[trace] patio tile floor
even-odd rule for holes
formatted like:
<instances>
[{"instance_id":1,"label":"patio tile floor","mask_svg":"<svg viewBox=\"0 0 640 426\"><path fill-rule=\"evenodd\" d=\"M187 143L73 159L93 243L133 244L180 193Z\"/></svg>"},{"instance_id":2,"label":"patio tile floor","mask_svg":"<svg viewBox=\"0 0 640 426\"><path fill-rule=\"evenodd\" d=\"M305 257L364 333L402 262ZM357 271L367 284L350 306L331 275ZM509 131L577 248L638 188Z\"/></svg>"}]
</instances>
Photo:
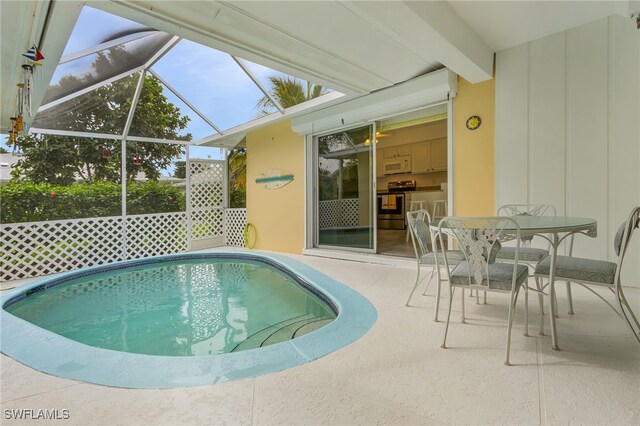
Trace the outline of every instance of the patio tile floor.
<instances>
[{"instance_id":1,"label":"patio tile floor","mask_svg":"<svg viewBox=\"0 0 640 426\"><path fill-rule=\"evenodd\" d=\"M377 307L379 318L372 330L353 344L320 359L288 370L251 379L203 387L162 390L135 390L106 387L58 378L35 371L5 356L1 356L1 404L4 409L68 409L71 417L65 424L470 424L640 424L640 348L622 322L600 301L578 286L574 288L575 316L567 315L563 291L559 292L561 318L558 323L561 352L551 351L549 336L537 336L538 316L537 297L530 297L530 337L524 337L522 303L515 316L511 368L503 365L506 330L507 301L505 296L489 294L489 305L475 305L475 299L466 297L468 324L459 324L459 295L455 299L447 351L440 348L444 324L432 322L435 286L430 288L427 296L415 295L412 308L403 307L415 276L415 268L377 265L306 256L292 256L362 293ZM635 308L640 306L640 289L629 288L626 294ZM4 418L1 424L13 424Z\"/></svg>"}]
</instances>

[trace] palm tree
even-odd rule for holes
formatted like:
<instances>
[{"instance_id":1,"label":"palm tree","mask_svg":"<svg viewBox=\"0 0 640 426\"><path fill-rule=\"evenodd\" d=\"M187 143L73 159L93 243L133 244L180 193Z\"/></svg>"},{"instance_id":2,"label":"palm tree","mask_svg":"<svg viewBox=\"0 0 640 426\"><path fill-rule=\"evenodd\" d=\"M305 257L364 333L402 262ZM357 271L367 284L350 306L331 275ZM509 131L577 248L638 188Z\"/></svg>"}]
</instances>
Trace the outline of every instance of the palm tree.
<instances>
[{"instance_id":1,"label":"palm tree","mask_svg":"<svg viewBox=\"0 0 640 426\"><path fill-rule=\"evenodd\" d=\"M231 150L228 156L228 167L229 199L229 207L234 208L246 208L246 151L244 147ZM240 145L244 145L246 142L242 141Z\"/></svg>"},{"instance_id":2,"label":"palm tree","mask_svg":"<svg viewBox=\"0 0 640 426\"><path fill-rule=\"evenodd\" d=\"M230 187L235 190L246 188L246 153L245 148L238 148L230 151L228 156L229 178Z\"/></svg>"},{"instance_id":3,"label":"palm tree","mask_svg":"<svg viewBox=\"0 0 640 426\"><path fill-rule=\"evenodd\" d=\"M320 96L326 93L326 89L322 86L307 81L305 88L301 80L288 76L271 76L269 79L272 86L270 92L271 97L279 103L281 107L285 109L309 100ZM273 112L277 107L269 97L265 95L257 102L256 107L259 111L259 116L267 115Z\"/></svg>"}]
</instances>

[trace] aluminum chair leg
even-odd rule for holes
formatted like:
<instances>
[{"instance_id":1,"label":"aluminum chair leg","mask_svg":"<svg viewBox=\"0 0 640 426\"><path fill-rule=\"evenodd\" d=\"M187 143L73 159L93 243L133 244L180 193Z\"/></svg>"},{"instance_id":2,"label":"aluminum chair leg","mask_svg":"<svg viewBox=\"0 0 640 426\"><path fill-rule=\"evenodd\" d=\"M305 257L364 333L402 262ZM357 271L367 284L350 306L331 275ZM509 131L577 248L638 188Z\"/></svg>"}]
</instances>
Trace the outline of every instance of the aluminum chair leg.
<instances>
[{"instance_id":1,"label":"aluminum chair leg","mask_svg":"<svg viewBox=\"0 0 640 426\"><path fill-rule=\"evenodd\" d=\"M542 290L539 277L535 277L536 287L538 291L539 308L540 314L540 326L539 335L543 336L544 334L544 295L542 294Z\"/></svg>"},{"instance_id":2,"label":"aluminum chair leg","mask_svg":"<svg viewBox=\"0 0 640 426\"><path fill-rule=\"evenodd\" d=\"M559 318L558 309L557 292L556 294L555 287L554 288L553 294L550 295L551 302L553 305L553 307L552 312L555 312L555 318Z\"/></svg>"},{"instance_id":3,"label":"aluminum chair leg","mask_svg":"<svg viewBox=\"0 0 640 426\"><path fill-rule=\"evenodd\" d=\"M569 314L573 315L574 313L573 305L572 294L570 283L571 282L567 281L566 284L567 297L569 306L569 309L568 314Z\"/></svg>"},{"instance_id":4,"label":"aluminum chair leg","mask_svg":"<svg viewBox=\"0 0 640 426\"><path fill-rule=\"evenodd\" d=\"M476 304L480 304L479 292L480 291L476 290Z\"/></svg>"},{"instance_id":5,"label":"aluminum chair leg","mask_svg":"<svg viewBox=\"0 0 640 426\"><path fill-rule=\"evenodd\" d=\"M419 283L420 273L420 264L418 261L417 273L416 280L414 284L413 288L405 304L405 307L408 307L411 299Z\"/></svg>"},{"instance_id":6,"label":"aluminum chair leg","mask_svg":"<svg viewBox=\"0 0 640 426\"><path fill-rule=\"evenodd\" d=\"M427 295L427 291L429 286L432 279L436 273L436 269L438 268L433 268L428 282L427 283L423 292L422 295L425 296Z\"/></svg>"},{"instance_id":7,"label":"aluminum chair leg","mask_svg":"<svg viewBox=\"0 0 640 426\"><path fill-rule=\"evenodd\" d=\"M487 293L488 292L484 291L484 297L483 304L486 305L487 303Z\"/></svg>"},{"instance_id":8,"label":"aluminum chair leg","mask_svg":"<svg viewBox=\"0 0 640 426\"><path fill-rule=\"evenodd\" d=\"M626 321L632 332L634 336L640 344L640 324L634 314L626 299L626 298L622 292L616 292L616 297L622 316Z\"/></svg>"},{"instance_id":9,"label":"aluminum chair leg","mask_svg":"<svg viewBox=\"0 0 640 426\"><path fill-rule=\"evenodd\" d=\"M465 304L464 295L464 291L462 291L461 294L461 323L463 324L467 323L465 321Z\"/></svg>"},{"instance_id":10,"label":"aluminum chair leg","mask_svg":"<svg viewBox=\"0 0 640 426\"><path fill-rule=\"evenodd\" d=\"M508 328L507 343L506 352L505 365L510 366L510 356L511 334L513 321L515 310L519 289L514 293L512 293L509 308Z\"/></svg>"},{"instance_id":11,"label":"aluminum chair leg","mask_svg":"<svg viewBox=\"0 0 640 426\"><path fill-rule=\"evenodd\" d=\"M432 269L427 280L427 282L425 286L425 288L422 294L424 296L426 296L427 292L432 280L435 275L435 269Z\"/></svg>"},{"instance_id":12,"label":"aluminum chair leg","mask_svg":"<svg viewBox=\"0 0 640 426\"><path fill-rule=\"evenodd\" d=\"M432 270L427 281L423 295L426 295L428 289L433 279L436 275L435 269L432 269Z\"/></svg>"},{"instance_id":13,"label":"aluminum chair leg","mask_svg":"<svg viewBox=\"0 0 640 426\"><path fill-rule=\"evenodd\" d=\"M541 279L538 277L534 277L536 285L537 291L538 289L538 294L540 309L540 314L544 316L544 295L543 293L544 289L541 284Z\"/></svg>"},{"instance_id":14,"label":"aluminum chair leg","mask_svg":"<svg viewBox=\"0 0 640 426\"><path fill-rule=\"evenodd\" d=\"M441 348L446 349L446 342L451 313L454 291L454 287L450 285L449 298L449 307L447 317L444 334L442 343ZM464 290L462 290L463 295L464 294Z\"/></svg>"},{"instance_id":15,"label":"aluminum chair leg","mask_svg":"<svg viewBox=\"0 0 640 426\"><path fill-rule=\"evenodd\" d=\"M524 287L525 307L525 329L524 336L529 337L529 328L528 307L528 287L527 282L525 282Z\"/></svg>"},{"instance_id":16,"label":"aluminum chair leg","mask_svg":"<svg viewBox=\"0 0 640 426\"><path fill-rule=\"evenodd\" d=\"M439 268L437 268L437 289L436 300L436 304L434 312L434 322L438 322L439 307L441 294L441 284L442 282Z\"/></svg>"}]
</instances>

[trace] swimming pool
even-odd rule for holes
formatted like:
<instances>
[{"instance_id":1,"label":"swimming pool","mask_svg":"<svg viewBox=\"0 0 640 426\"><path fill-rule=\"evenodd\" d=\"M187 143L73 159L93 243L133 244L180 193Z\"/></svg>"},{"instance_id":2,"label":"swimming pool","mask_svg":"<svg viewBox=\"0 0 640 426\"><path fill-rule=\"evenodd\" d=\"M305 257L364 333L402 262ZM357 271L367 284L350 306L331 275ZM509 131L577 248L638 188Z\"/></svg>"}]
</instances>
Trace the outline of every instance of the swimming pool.
<instances>
[{"instance_id":1,"label":"swimming pool","mask_svg":"<svg viewBox=\"0 0 640 426\"><path fill-rule=\"evenodd\" d=\"M2 295L2 352L29 366L56 375L96 383L126 387L169 387L202 385L264 374L298 365L320 357L352 342L367 332L375 321L377 315L372 305L362 296L305 265L285 256L244 252L214 252L164 256L89 268L34 282L25 288Z\"/></svg>"},{"instance_id":2,"label":"swimming pool","mask_svg":"<svg viewBox=\"0 0 640 426\"><path fill-rule=\"evenodd\" d=\"M190 356L218 354L267 346L304 335L333 321L338 312L331 302L320 293L308 290L309 286L270 264L254 259L213 257L181 258L159 262L150 262L121 269L109 270L60 282L49 283L47 288L39 287L26 294L25 298L9 301L4 307L6 311L35 325L81 343L105 349L151 355Z\"/></svg>"}]
</instances>

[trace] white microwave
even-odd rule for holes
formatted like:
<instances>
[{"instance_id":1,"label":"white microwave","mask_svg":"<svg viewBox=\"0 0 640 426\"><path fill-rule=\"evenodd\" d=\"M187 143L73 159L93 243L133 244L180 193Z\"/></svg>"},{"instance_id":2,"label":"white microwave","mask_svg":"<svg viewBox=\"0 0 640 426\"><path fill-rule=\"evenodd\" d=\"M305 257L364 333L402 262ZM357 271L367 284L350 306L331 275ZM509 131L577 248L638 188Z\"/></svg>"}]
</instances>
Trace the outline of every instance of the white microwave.
<instances>
[{"instance_id":1,"label":"white microwave","mask_svg":"<svg viewBox=\"0 0 640 426\"><path fill-rule=\"evenodd\" d=\"M391 158L384 159L382 164L383 168L383 174L388 175L406 173L411 173L411 156L399 156Z\"/></svg>"}]
</instances>

